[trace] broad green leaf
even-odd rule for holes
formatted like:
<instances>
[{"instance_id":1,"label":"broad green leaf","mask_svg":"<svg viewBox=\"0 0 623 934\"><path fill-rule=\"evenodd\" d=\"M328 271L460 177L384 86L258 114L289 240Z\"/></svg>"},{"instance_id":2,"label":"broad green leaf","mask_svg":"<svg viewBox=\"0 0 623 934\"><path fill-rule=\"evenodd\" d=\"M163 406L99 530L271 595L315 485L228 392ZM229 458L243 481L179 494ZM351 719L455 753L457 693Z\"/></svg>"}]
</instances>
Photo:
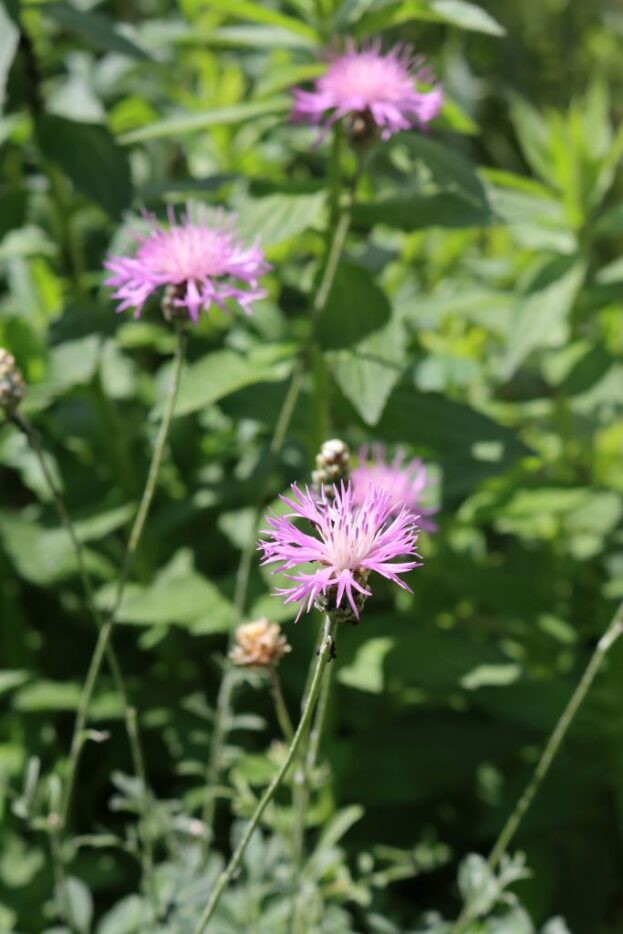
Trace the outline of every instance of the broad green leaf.
<instances>
[{"instance_id":1,"label":"broad green leaf","mask_svg":"<svg viewBox=\"0 0 623 934\"><path fill-rule=\"evenodd\" d=\"M521 675L521 669L519 665L512 663L507 664L491 665L479 665L461 678L461 685L468 690L475 690L481 687L503 687L516 681Z\"/></svg>"},{"instance_id":2,"label":"broad green leaf","mask_svg":"<svg viewBox=\"0 0 623 934\"><path fill-rule=\"evenodd\" d=\"M242 203L237 212L239 232L247 240L257 239L262 248L267 249L290 239L306 230L317 222L323 211L325 196L323 191L315 194L299 195L274 194L261 198L247 200Z\"/></svg>"},{"instance_id":3,"label":"broad green leaf","mask_svg":"<svg viewBox=\"0 0 623 934\"><path fill-rule=\"evenodd\" d=\"M355 408L367 425L376 425L383 411L392 390L401 377L405 361L405 338L403 326L397 321L392 321L386 326L362 339L349 349L343 349L327 352L325 356L330 370L342 392Z\"/></svg>"},{"instance_id":4,"label":"broad green leaf","mask_svg":"<svg viewBox=\"0 0 623 934\"><path fill-rule=\"evenodd\" d=\"M140 47L128 39L119 31L115 22L102 14L80 9L65 3L57 2L36 3L36 9L40 10L44 15L50 17L65 31L71 33L88 45L105 52L114 52L141 60L149 59L149 55Z\"/></svg>"},{"instance_id":5,"label":"broad green leaf","mask_svg":"<svg viewBox=\"0 0 623 934\"><path fill-rule=\"evenodd\" d=\"M177 137L213 126L243 123L257 118L282 114L291 108L291 98L284 96L277 96L272 98L246 102L220 108L214 108L205 112L180 114L134 130L119 137L119 142L123 144L132 144L160 138Z\"/></svg>"},{"instance_id":6,"label":"broad green leaf","mask_svg":"<svg viewBox=\"0 0 623 934\"><path fill-rule=\"evenodd\" d=\"M520 300L514 316L513 339L508 348L502 370L508 378L534 349L546 347L555 347L563 345L568 337L569 316L585 277L586 269L584 261L573 257L556 257L541 264L526 293Z\"/></svg>"},{"instance_id":7,"label":"broad green leaf","mask_svg":"<svg viewBox=\"0 0 623 934\"><path fill-rule=\"evenodd\" d=\"M360 203L354 207L354 225L369 228L377 224L383 224L408 232L431 227L461 228L468 227L484 227L491 223L491 214L487 207L457 192L441 192L428 195L409 195L402 197L384 198L374 202Z\"/></svg>"},{"instance_id":8,"label":"broad green leaf","mask_svg":"<svg viewBox=\"0 0 623 934\"><path fill-rule=\"evenodd\" d=\"M211 30L203 36L205 47L228 48L249 48L255 50L259 48L268 49L299 49L312 50L316 45L308 38L277 26L249 25L233 25Z\"/></svg>"},{"instance_id":9,"label":"broad green leaf","mask_svg":"<svg viewBox=\"0 0 623 934\"><path fill-rule=\"evenodd\" d=\"M45 157L57 165L68 177L82 195L98 204L113 218L118 218L129 205L132 197L132 186L129 163L125 152L118 146L110 132L104 125L80 123L54 115L45 114L36 119L36 132L38 143Z\"/></svg>"},{"instance_id":10,"label":"broad green leaf","mask_svg":"<svg viewBox=\"0 0 623 934\"><path fill-rule=\"evenodd\" d=\"M191 628L193 632L200 633L225 632L231 627L234 615L232 606L214 584L193 569L189 554L182 550L156 577L151 586L128 585L117 618L119 622L137 626L168 625L174 624ZM104 608L109 608L115 594L115 586L108 586L98 594L98 604Z\"/></svg>"},{"instance_id":11,"label":"broad green leaf","mask_svg":"<svg viewBox=\"0 0 623 934\"><path fill-rule=\"evenodd\" d=\"M97 928L97 934L139 934L149 922L147 920L150 916L150 909L138 895L129 895L118 902L103 916Z\"/></svg>"},{"instance_id":12,"label":"broad green leaf","mask_svg":"<svg viewBox=\"0 0 623 934\"><path fill-rule=\"evenodd\" d=\"M202 409L235 392L243 387L263 382L279 382L287 377L293 362L291 346L279 345L261 345L253 349L246 355L229 350L216 351L205 356L185 369L182 377L175 410L175 415L185 415ZM161 411L161 403L156 408L155 415Z\"/></svg>"},{"instance_id":13,"label":"broad green leaf","mask_svg":"<svg viewBox=\"0 0 623 934\"><path fill-rule=\"evenodd\" d=\"M392 637L381 637L366 640L360 647L351 663L341 666L338 675L338 679L341 683L353 688L378 694L382 693L384 686L384 678L383 667L385 656L394 647L395 641Z\"/></svg>"},{"instance_id":14,"label":"broad green leaf","mask_svg":"<svg viewBox=\"0 0 623 934\"><path fill-rule=\"evenodd\" d=\"M0 114L3 113L7 80L10 69L15 55L17 51L19 39L19 31L16 25L3 5L0 5Z\"/></svg>"},{"instance_id":15,"label":"broad green leaf","mask_svg":"<svg viewBox=\"0 0 623 934\"><path fill-rule=\"evenodd\" d=\"M318 335L323 348L327 350L349 349L364 337L385 327L391 320L391 308L385 295L365 268L343 261L338 268L325 308L318 325Z\"/></svg>"},{"instance_id":16,"label":"broad green leaf","mask_svg":"<svg viewBox=\"0 0 623 934\"><path fill-rule=\"evenodd\" d=\"M456 150L422 134L407 134L396 137L395 145L405 147L413 158L424 163L443 192L454 191L473 201L476 206L481 207L484 211L488 211L488 201L485 187L471 162Z\"/></svg>"}]
</instances>

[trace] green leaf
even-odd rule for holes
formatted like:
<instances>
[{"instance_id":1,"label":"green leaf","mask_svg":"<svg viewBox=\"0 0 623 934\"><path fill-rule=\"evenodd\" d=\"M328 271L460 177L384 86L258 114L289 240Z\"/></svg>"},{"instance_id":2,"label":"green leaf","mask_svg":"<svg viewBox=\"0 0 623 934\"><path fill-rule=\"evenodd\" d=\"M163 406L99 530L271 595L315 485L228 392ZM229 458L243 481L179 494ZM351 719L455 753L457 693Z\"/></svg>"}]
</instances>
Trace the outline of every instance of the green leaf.
<instances>
[{"instance_id":1,"label":"green leaf","mask_svg":"<svg viewBox=\"0 0 623 934\"><path fill-rule=\"evenodd\" d=\"M115 23L107 17L101 14L79 9L61 2L47 2L29 5L52 19L64 30L96 49L107 52L114 52L137 59L146 60L151 58L146 52L119 32Z\"/></svg>"},{"instance_id":2,"label":"green leaf","mask_svg":"<svg viewBox=\"0 0 623 934\"><path fill-rule=\"evenodd\" d=\"M324 350L349 349L364 337L386 326L391 320L391 308L385 295L365 268L343 261L338 268L325 308L318 325L318 335Z\"/></svg>"},{"instance_id":3,"label":"green leaf","mask_svg":"<svg viewBox=\"0 0 623 934\"><path fill-rule=\"evenodd\" d=\"M403 197L385 198L375 202L356 204L354 211L354 221L357 226L370 228L377 224L383 224L408 232L431 227L459 228L484 227L491 223L491 214L488 208L470 198L456 192L440 192L429 195L410 195Z\"/></svg>"},{"instance_id":4,"label":"green leaf","mask_svg":"<svg viewBox=\"0 0 623 934\"><path fill-rule=\"evenodd\" d=\"M367 425L376 425L384 409L391 392L401 377L405 360L405 340L404 329L400 321L392 321L386 327L371 334L359 341L352 348L326 352L325 356L330 370L341 391L353 405Z\"/></svg>"},{"instance_id":5,"label":"green leaf","mask_svg":"<svg viewBox=\"0 0 623 934\"><path fill-rule=\"evenodd\" d=\"M72 930L81 934L85 934L89 931L93 914L93 902L89 890L81 880L72 876L67 876L57 887L55 891L55 898L60 916L69 915L68 920Z\"/></svg>"},{"instance_id":6,"label":"green leaf","mask_svg":"<svg viewBox=\"0 0 623 934\"><path fill-rule=\"evenodd\" d=\"M432 13L438 16L440 20L469 31L474 31L495 36L504 36L506 31L489 13L476 4L462 0L431 0L430 7Z\"/></svg>"},{"instance_id":7,"label":"green leaf","mask_svg":"<svg viewBox=\"0 0 623 934\"><path fill-rule=\"evenodd\" d=\"M132 187L129 164L126 154L117 144L109 130L104 125L75 122L59 116L45 114L36 119L36 135L43 155L61 168L82 195L100 205L111 217L116 218L129 206L132 196Z\"/></svg>"},{"instance_id":8,"label":"green leaf","mask_svg":"<svg viewBox=\"0 0 623 934\"><path fill-rule=\"evenodd\" d=\"M229 350L216 351L205 356L185 369L181 381L174 414L179 416L198 411L247 386L263 382L279 382L286 378L292 366L292 346L276 344L256 346L245 355ZM154 412L155 417L162 411L160 402ZM167 381L164 373L161 385Z\"/></svg>"},{"instance_id":9,"label":"green leaf","mask_svg":"<svg viewBox=\"0 0 623 934\"><path fill-rule=\"evenodd\" d=\"M556 257L543 263L539 263L539 267L524 297L520 300L514 315L513 328L513 340L509 345L503 365L503 373L508 378L534 349L546 347L558 347L564 345L568 338L569 330L569 316L585 278L586 270L585 262L575 257Z\"/></svg>"},{"instance_id":10,"label":"green leaf","mask_svg":"<svg viewBox=\"0 0 623 934\"><path fill-rule=\"evenodd\" d=\"M262 198L245 200L237 211L238 228L243 238L250 240L257 239L262 248L267 249L290 239L313 226L322 214L325 201L325 194L320 192L307 195L295 195L273 194Z\"/></svg>"},{"instance_id":11,"label":"green leaf","mask_svg":"<svg viewBox=\"0 0 623 934\"><path fill-rule=\"evenodd\" d=\"M277 96L269 99L246 102L198 113L187 113L161 120L125 134L119 137L119 142L123 144L132 144L161 138L176 137L214 126L244 123L259 117L283 114L291 108L291 97Z\"/></svg>"},{"instance_id":12,"label":"green leaf","mask_svg":"<svg viewBox=\"0 0 623 934\"><path fill-rule=\"evenodd\" d=\"M133 585L127 587L117 618L120 623L139 626L166 625L176 624L189 628L196 633L227 632L231 626L234 618L233 607L215 585L202 575L193 569L189 552L183 550L157 575L152 585L148 587ZM98 604L103 608L109 608L114 598L115 586L108 586L98 593Z\"/></svg>"},{"instance_id":13,"label":"green leaf","mask_svg":"<svg viewBox=\"0 0 623 934\"><path fill-rule=\"evenodd\" d=\"M468 31L474 31L495 36L505 35L505 29L488 13L480 7L465 0L409 0L398 0L398 2L384 4L361 17L355 28L356 35L370 35L399 25L413 19L453 25Z\"/></svg>"},{"instance_id":14,"label":"green leaf","mask_svg":"<svg viewBox=\"0 0 623 934\"><path fill-rule=\"evenodd\" d=\"M383 670L384 660L389 651L394 647L395 640L389 636L369 639L360 646L352 662L340 668L338 675L338 679L341 683L358 690L380 694L384 687L384 675Z\"/></svg>"},{"instance_id":15,"label":"green leaf","mask_svg":"<svg viewBox=\"0 0 623 934\"><path fill-rule=\"evenodd\" d=\"M0 695L6 694L15 688L21 686L24 682L28 680L29 676L28 672L16 670L5 670L0 672Z\"/></svg>"},{"instance_id":16,"label":"green leaf","mask_svg":"<svg viewBox=\"0 0 623 934\"><path fill-rule=\"evenodd\" d=\"M18 47L19 41L19 30L4 5L0 5L0 114L3 113L8 75Z\"/></svg>"},{"instance_id":17,"label":"green leaf","mask_svg":"<svg viewBox=\"0 0 623 934\"><path fill-rule=\"evenodd\" d=\"M315 45L318 40L317 32L310 26L299 20L266 6L262 3L250 2L250 0L210 0L210 8L224 13L229 16L263 24L275 26L294 33L308 40L311 45Z\"/></svg>"}]
</instances>

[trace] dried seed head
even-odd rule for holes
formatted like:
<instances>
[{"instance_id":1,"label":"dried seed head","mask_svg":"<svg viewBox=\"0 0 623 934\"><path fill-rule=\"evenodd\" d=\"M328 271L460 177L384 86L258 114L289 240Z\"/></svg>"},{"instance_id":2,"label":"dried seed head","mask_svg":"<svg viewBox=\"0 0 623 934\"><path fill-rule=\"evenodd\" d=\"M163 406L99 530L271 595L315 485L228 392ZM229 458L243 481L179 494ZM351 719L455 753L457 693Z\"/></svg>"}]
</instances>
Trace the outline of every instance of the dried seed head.
<instances>
[{"instance_id":1,"label":"dried seed head","mask_svg":"<svg viewBox=\"0 0 623 934\"><path fill-rule=\"evenodd\" d=\"M292 650L278 623L271 623L266 617L238 626L235 635L235 644L230 653L230 659L236 665L244 667L273 667L277 665L283 656Z\"/></svg>"},{"instance_id":2,"label":"dried seed head","mask_svg":"<svg viewBox=\"0 0 623 934\"><path fill-rule=\"evenodd\" d=\"M341 439L331 439L323 443L316 459L316 468L312 473L312 481L316 488L324 487L330 497L333 486L342 482L347 483L350 475L350 452L348 447Z\"/></svg>"},{"instance_id":3,"label":"dried seed head","mask_svg":"<svg viewBox=\"0 0 623 934\"><path fill-rule=\"evenodd\" d=\"M14 357L5 348L0 348L0 407L9 416L18 406L24 397L25 391L25 384L21 373L16 364Z\"/></svg>"}]
</instances>

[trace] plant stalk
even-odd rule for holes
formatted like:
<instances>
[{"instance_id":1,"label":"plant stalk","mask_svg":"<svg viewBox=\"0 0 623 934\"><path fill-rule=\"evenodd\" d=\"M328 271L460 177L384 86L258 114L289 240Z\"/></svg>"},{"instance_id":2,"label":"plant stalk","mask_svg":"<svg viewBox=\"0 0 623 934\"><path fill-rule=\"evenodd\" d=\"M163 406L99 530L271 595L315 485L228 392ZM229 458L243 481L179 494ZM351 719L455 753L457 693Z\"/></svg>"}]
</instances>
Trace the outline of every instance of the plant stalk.
<instances>
[{"instance_id":1,"label":"plant stalk","mask_svg":"<svg viewBox=\"0 0 623 934\"><path fill-rule=\"evenodd\" d=\"M317 651L317 658L314 675L300 720L284 761L279 770L262 796L228 864L217 881L207 904L194 930L194 934L203 934L223 893L232 879L241 861L253 833L258 826L265 809L276 793L293 761L300 743L310 723L318 698L326 666L333 654L336 620L329 614L325 621L321 644Z\"/></svg>"},{"instance_id":2,"label":"plant stalk","mask_svg":"<svg viewBox=\"0 0 623 934\"><path fill-rule=\"evenodd\" d=\"M511 814L504 825L489 855L487 863L493 873L500 862L547 774L573 721L610 649L623 633L623 603L621 603L607 629L600 639L574 691L547 742L531 777L525 789ZM452 934L463 934L473 917L469 906L467 904L452 930Z\"/></svg>"},{"instance_id":3,"label":"plant stalk","mask_svg":"<svg viewBox=\"0 0 623 934\"><path fill-rule=\"evenodd\" d=\"M87 722L94 689L101 669L102 661L107 651L135 552L138 546L155 492L158 475L168 436L185 355L186 337L184 330L180 327L173 366L173 372L153 453L146 484L128 542L112 610L100 629L98 638L80 697L69 756L67 775L61 809L61 826L65 827L68 817L85 727Z\"/></svg>"},{"instance_id":4,"label":"plant stalk","mask_svg":"<svg viewBox=\"0 0 623 934\"><path fill-rule=\"evenodd\" d=\"M348 205L342 206L328 251L320 283L311 305L311 318L310 329L304 348L296 365L270 441L260 492L256 503L253 530L257 528L260 519L265 493L265 486L272 466L282 449L304 382L305 375L308 368L319 321L324 310L334 281L350 227L357 186L360 176L358 171L352 185ZM209 793L210 786L217 784L225 732L223 722L230 719L231 690L223 678L218 692L207 773L206 805L203 815L208 831L212 829L215 812L215 797ZM237 575L234 602L234 622L229 639L230 647L237 626L243 621L251 567L255 546L254 533L249 539L242 553Z\"/></svg>"}]
</instances>

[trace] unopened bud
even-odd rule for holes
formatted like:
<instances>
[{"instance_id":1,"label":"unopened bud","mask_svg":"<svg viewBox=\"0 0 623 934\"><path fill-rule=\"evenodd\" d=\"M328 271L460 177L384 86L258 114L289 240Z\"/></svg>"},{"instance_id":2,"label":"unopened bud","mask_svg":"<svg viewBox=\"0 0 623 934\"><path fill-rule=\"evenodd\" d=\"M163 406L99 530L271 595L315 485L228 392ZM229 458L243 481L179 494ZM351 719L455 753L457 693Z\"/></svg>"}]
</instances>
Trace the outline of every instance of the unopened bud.
<instances>
[{"instance_id":1,"label":"unopened bud","mask_svg":"<svg viewBox=\"0 0 623 934\"><path fill-rule=\"evenodd\" d=\"M236 665L244 667L273 667L277 665L283 656L291 651L291 647L278 624L272 623L266 618L262 618L255 621L244 624L238 627L235 634L235 644L230 652L230 659Z\"/></svg>"},{"instance_id":2,"label":"unopened bud","mask_svg":"<svg viewBox=\"0 0 623 934\"><path fill-rule=\"evenodd\" d=\"M317 488L324 487L327 494L331 495L331 487L342 482L347 482L350 474L350 452L348 447L341 439L330 439L323 444L316 458L316 468L312 473L312 481Z\"/></svg>"},{"instance_id":3,"label":"unopened bud","mask_svg":"<svg viewBox=\"0 0 623 934\"><path fill-rule=\"evenodd\" d=\"M25 384L21 373L16 364L14 357L5 348L0 348L0 407L8 416L18 407L24 396L25 392Z\"/></svg>"}]
</instances>

